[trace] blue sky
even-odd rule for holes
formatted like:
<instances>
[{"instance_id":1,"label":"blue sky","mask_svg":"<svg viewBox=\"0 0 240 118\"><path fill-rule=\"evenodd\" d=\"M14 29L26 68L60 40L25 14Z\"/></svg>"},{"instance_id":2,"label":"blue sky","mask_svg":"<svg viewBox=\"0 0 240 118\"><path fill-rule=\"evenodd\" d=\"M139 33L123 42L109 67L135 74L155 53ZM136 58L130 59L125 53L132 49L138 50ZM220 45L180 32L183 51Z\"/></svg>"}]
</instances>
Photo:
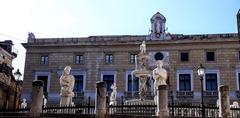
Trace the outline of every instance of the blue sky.
<instances>
[{"instance_id":1,"label":"blue sky","mask_svg":"<svg viewBox=\"0 0 240 118\"><path fill-rule=\"evenodd\" d=\"M28 32L33 32L37 38L62 37L83 37L91 35L147 35L150 27L150 18L157 12L159 12L165 16L167 20L166 23L166 27L168 27L168 32L175 34L205 34L228 33L236 33L237 31L236 16L237 12L240 8L240 0L0 0L0 41L7 39L13 40L16 45L15 46L19 51L19 57L13 61L13 67L18 68L23 72L24 64L24 49L18 44L21 42L26 42Z\"/></svg>"}]
</instances>

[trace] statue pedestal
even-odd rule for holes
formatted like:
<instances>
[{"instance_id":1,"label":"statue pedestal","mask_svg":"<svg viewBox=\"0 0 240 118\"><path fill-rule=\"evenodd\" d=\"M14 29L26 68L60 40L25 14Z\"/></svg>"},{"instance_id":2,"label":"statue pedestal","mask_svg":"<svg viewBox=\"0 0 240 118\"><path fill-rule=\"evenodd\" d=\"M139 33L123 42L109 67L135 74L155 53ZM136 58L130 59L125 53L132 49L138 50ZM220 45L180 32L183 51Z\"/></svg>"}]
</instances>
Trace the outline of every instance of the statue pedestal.
<instances>
[{"instance_id":1,"label":"statue pedestal","mask_svg":"<svg viewBox=\"0 0 240 118\"><path fill-rule=\"evenodd\" d=\"M151 74L149 71L145 70L135 70L134 72L133 70L133 75L134 75L139 78L140 82L139 87L139 94L140 100L145 100L147 90L146 83L150 74Z\"/></svg>"},{"instance_id":2,"label":"statue pedestal","mask_svg":"<svg viewBox=\"0 0 240 118\"><path fill-rule=\"evenodd\" d=\"M32 82L32 99L30 112L33 114L33 117L38 116L40 116L40 114L42 111L42 105L43 99L42 101L43 95L43 82L40 80L36 80Z\"/></svg>"}]
</instances>

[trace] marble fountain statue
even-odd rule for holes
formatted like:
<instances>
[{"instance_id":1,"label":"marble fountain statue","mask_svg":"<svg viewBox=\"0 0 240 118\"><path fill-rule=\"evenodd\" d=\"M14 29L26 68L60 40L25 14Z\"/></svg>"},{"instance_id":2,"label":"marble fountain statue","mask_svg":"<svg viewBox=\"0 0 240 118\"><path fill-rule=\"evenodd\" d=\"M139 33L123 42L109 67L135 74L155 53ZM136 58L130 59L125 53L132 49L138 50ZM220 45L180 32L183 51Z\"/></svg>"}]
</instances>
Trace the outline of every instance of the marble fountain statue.
<instances>
[{"instance_id":1,"label":"marble fountain statue","mask_svg":"<svg viewBox=\"0 0 240 118\"><path fill-rule=\"evenodd\" d=\"M61 98L60 99L60 106L71 106L72 104L72 98L74 95L73 89L74 87L75 80L73 75L70 75L71 68L70 66L66 66L64 69L64 71L61 77L60 78L61 93L60 94Z\"/></svg>"},{"instance_id":2,"label":"marble fountain statue","mask_svg":"<svg viewBox=\"0 0 240 118\"><path fill-rule=\"evenodd\" d=\"M135 70L132 71L132 76L139 78L139 99L134 99L128 100L124 103L135 104L157 104L157 89L159 85L166 85L167 75L167 71L163 68L164 62L163 60L164 56L161 52L156 53L154 56L154 59L155 57L157 67L154 69L153 70L149 69L148 64L149 66L148 61L150 57L146 50L146 43L144 40L140 46L140 53L136 56L135 65ZM153 87L154 86L153 90L154 98L152 99L146 99L147 88L147 84L146 84L149 78L153 77L154 81Z\"/></svg>"}]
</instances>

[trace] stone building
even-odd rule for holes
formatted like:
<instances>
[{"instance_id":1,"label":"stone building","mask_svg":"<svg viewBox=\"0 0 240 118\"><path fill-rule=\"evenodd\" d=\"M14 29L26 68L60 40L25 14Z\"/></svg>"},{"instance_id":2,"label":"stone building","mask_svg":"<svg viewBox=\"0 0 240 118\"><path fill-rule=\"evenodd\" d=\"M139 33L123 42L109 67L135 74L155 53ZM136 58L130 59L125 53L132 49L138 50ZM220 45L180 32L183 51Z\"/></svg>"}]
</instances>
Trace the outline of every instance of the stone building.
<instances>
[{"instance_id":1,"label":"stone building","mask_svg":"<svg viewBox=\"0 0 240 118\"><path fill-rule=\"evenodd\" d=\"M5 41L1 42L0 43L0 110L12 109L17 108L18 105L20 100L20 96L21 86L15 86L18 84L22 84L17 82L14 77L12 71L13 69L12 64L12 60L17 57L17 56L16 52L12 51L12 45L13 45L12 41L8 40Z\"/></svg>"},{"instance_id":2,"label":"stone building","mask_svg":"<svg viewBox=\"0 0 240 118\"><path fill-rule=\"evenodd\" d=\"M94 98L96 82L103 79L107 84L107 90L111 91L110 86L115 82L117 86L118 96L123 96L127 98L130 96L136 96L138 90L139 82L138 78L132 78L131 73L134 69L135 65L135 57L139 52L139 45L145 40L150 58L149 65L149 69L152 69L156 67L153 57L156 52L162 52L164 55L165 67L168 71L169 76L167 83L169 84L170 92L174 99L175 100L182 100L199 101L201 94L200 80L197 74L197 68L201 62L206 69L206 71L203 82L204 96L205 101L215 103L218 95L218 86L223 85L229 85L231 90L230 94L231 100L237 100L240 96L240 45L237 33L215 34L205 34L193 35L173 34L167 33L165 25L166 19L162 14L156 13L151 19L151 33L148 35L130 35L108 36L94 36L75 38L35 38L34 33L29 33L28 43L24 43L23 46L27 49L23 88L23 96L30 99L31 87L31 82L38 79L44 81L44 91L49 101L59 102L59 94L60 90L59 79L65 66L68 65L72 67L71 73L75 76L75 86L74 90L76 99L90 96ZM152 86L153 80L150 76L147 86L150 92L153 88Z\"/></svg>"}]
</instances>

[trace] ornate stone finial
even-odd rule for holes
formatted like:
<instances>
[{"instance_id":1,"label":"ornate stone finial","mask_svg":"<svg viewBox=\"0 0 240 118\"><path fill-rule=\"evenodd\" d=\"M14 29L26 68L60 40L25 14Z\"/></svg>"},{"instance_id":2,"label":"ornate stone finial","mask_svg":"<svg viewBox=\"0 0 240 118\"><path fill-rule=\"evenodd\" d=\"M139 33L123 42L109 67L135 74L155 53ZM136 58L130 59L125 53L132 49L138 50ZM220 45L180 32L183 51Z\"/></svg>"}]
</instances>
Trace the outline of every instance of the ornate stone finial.
<instances>
[{"instance_id":1,"label":"ornate stone finial","mask_svg":"<svg viewBox=\"0 0 240 118\"><path fill-rule=\"evenodd\" d=\"M35 36L32 32L28 32L28 42L32 43L33 42L35 41Z\"/></svg>"},{"instance_id":2,"label":"ornate stone finial","mask_svg":"<svg viewBox=\"0 0 240 118\"><path fill-rule=\"evenodd\" d=\"M160 40L158 39L162 40L166 39L170 39L170 35L165 33L166 29L165 28L166 19L163 15L158 12L154 15L153 15L150 21L151 21L151 32L150 36L151 34L151 39L154 40Z\"/></svg>"}]
</instances>

